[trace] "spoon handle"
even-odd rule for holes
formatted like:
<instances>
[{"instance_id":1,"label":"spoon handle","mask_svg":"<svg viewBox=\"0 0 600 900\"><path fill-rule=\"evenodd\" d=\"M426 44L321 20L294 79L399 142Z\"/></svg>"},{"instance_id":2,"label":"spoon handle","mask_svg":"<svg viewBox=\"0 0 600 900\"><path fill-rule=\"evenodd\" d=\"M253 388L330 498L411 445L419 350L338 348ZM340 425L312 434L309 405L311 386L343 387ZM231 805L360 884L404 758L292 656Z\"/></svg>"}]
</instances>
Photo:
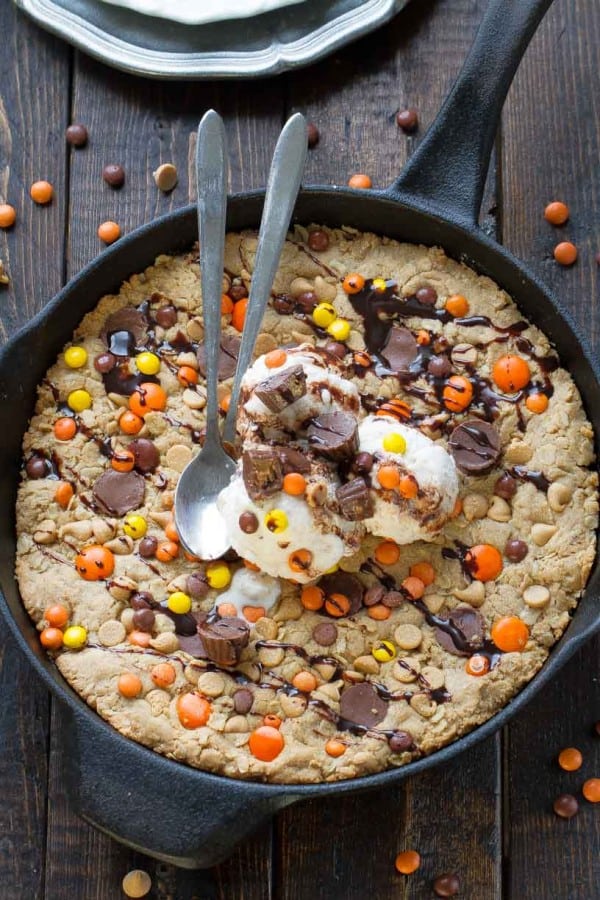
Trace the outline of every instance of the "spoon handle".
<instances>
[{"instance_id":1,"label":"spoon handle","mask_svg":"<svg viewBox=\"0 0 600 900\"><path fill-rule=\"evenodd\" d=\"M258 239L258 246L247 310L229 407L223 431L223 440L233 442L235 438L235 426L241 381L250 363L276 272L299 189L307 155L307 125L304 116L298 113L288 120L281 133L275 149L267 185L263 212Z\"/></svg>"},{"instance_id":2,"label":"spoon handle","mask_svg":"<svg viewBox=\"0 0 600 900\"><path fill-rule=\"evenodd\" d=\"M207 396L205 444L219 444L217 385L221 329L221 305L227 194L228 155L223 119L213 110L209 110L203 117L198 128L196 157L198 228L200 247L200 273L202 293Z\"/></svg>"}]
</instances>

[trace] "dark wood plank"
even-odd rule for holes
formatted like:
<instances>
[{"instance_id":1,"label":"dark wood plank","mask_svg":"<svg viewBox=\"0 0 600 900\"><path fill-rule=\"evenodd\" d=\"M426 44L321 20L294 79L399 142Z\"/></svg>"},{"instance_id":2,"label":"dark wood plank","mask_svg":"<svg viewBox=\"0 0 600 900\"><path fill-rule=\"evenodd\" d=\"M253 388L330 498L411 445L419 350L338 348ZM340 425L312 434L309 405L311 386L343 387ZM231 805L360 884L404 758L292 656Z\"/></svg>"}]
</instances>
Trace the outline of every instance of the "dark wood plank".
<instances>
[{"instance_id":1,"label":"dark wood plank","mask_svg":"<svg viewBox=\"0 0 600 900\"><path fill-rule=\"evenodd\" d=\"M598 297L598 267L593 259L600 248L600 173L598 167L600 135L598 95L592 86L600 40L600 8L583 0L557 0L535 38L515 82L504 119L503 174L504 185L503 226L504 241L547 282L578 319L588 337L598 350L600 335L600 314L595 301ZM600 744L590 727L600 716L599 658L600 641L594 640L575 658L510 727L507 751L507 782L506 831L510 838L506 883L509 897L525 900L541 897L569 898L597 896L600 870L597 848L600 842L600 824L594 808L582 800L579 816L568 822L555 818L551 802L560 792L578 793L583 780L600 773ZM570 205L571 219L563 228L555 229L541 218L545 203L560 198ZM552 258L553 245L563 239L573 240L579 248L579 262L571 269L561 269ZM578 773L562 773L555 758L564 746L578 746L584 754L584 765Z\"/></svg>"},{"instance_id":2,"label":"dark wood plank","mask_svg":"<svg viewBox=\"0 0 600 900\"><path fill-rule=\"evenodd\" d=\"M10 202L17 210L18 222L10 232L0 231L0 255L11 278L9 286L0 289L0 338L1 342L45 304L61 285L64 235L65 196L65 154L62 142L68 107L69 55L60 42L48 36L18 15L12 3L0 4L0 32L4 51L0 57L0 202ZM3 799L0 808L0 892L5 900L41 897L44 874L49 698L10 638L3 634L0 640L0 785ZM54 182L57 197L49 208L35 207L28 195L29 184L42 177ZM19 60L18 73L14 61Z\"/></svg>"},{"instance_id":3,"label":"dark wood plank","mask_svg":"<svg viewBox=\"0 0 600 900\"><path fill-rule=\"evenodd\" d=\"M84 121L90 132L89 147L72 155L70 182L70 225L68 251L69 277L102 250L96 232L99 222L114 218L126 232L164 212L190 202L194 188L193 161L196 128L202 113L214 106L226 119L231 159L231 184L233 191L264 185L283 112L283 82L252 83L161 84L115 73L100 64L78 54L73 81L73 121ZM47 898L61 897L67 883L78 900L102 900L117 890L124 873L138 865L151 873L157 898L213 897L222 900L263 900L270 896L271 832L268 827L213 872L185 873L132 853L79 820L71 808L61 783L60 718L53 719L50 765ZM170 195L160 194L151 175L160 162L173 162L179 171L179 184ZM127 174L123 189L114 191L101 180L102 166L111 162L122 164Z\"/></svg>"},{"instance_id":4,"label":"dark wood plank","mask_svg":"<svg viewBox=\"0 0 600 900\"><path fill-rule=\"evenodd\" d=\"M362 900L368 895L409 898L428 898L434 876L451 870L460 873L466 896L501 897L501 842L499 784L500 738L486 741L447 769L429 772L395 787L358 796L316 801L286 811L279 817L275 894L283 900L298 900L328 894L350 900ZM386 29L349 47L332 59L290 78L289 101L291 109L303 111L320 128L321 140L308 161L311 182L343 182L356 170L370 174L375 186L383 187L394 179L438 110L460 66L486 3L481 3L413 4ZM399 876L393 866L397 852L413 848L422 854L422 868L410 878ZM410 105L419 110L421 128L415 137L407 137L395 126L395 111ZM493 171L483 207L487 228L494 228L495 182ZM452 821L452 837L436 823Z\"/></svg>"}]
</instances>

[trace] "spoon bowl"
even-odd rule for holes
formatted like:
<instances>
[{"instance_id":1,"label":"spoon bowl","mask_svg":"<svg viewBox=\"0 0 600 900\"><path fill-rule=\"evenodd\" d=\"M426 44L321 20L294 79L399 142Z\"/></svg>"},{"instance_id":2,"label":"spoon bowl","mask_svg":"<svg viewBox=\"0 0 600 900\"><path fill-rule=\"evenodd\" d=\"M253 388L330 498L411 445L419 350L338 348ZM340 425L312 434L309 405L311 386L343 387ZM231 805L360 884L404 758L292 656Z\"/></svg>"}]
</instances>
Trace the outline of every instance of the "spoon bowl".
<instances>
[{"instance_id":1,"label":"spoon bowl","mask_svg":"<svg viewBox=\"0 0 600 900\"><path fill-rule=\"evenodd\" d=\"M237 466L232 458L228 456L221 445L216 443L209 446L205 445L202 450L188 465L181 475L177 485L175 502L176 512L176 525L182 543L188 551L197 556L200 549L202 559L213 560L223 555L230 548L230 542L227 524L217 507L216 502L220 491L228 485ZM193 542L185 539L187 535L199 536Z\"/></svg>"}]
</instances>

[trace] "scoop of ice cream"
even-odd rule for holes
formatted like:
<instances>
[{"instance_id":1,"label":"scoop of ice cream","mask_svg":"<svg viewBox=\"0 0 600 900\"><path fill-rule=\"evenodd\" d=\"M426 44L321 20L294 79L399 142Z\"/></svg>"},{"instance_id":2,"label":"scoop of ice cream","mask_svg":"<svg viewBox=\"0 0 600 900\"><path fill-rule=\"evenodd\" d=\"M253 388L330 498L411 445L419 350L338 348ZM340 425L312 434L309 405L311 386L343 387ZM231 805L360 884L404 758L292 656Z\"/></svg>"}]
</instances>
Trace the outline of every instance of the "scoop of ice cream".
<instances>
[{"instance_id":1,"label":"scoop of ice cream","mask_svg":"<svg viewBox=\"0 0 600 900\"><path fill-rule=\"evenodd\" d=\"M342 518L337 512L336 490L340 482L331 475L330 479L307 478L307 491L300 496L276 490L266 495L251 497L246 486L241 464L230 483L219 495L218 507L228 525L231 545L240 556L258 566L263 573L303 583L314 580L339 562L342 557L350 555L358 549L364 530L362 523Z\"/></svg>"},{"instance_id":2,"label":"scoop of ice cream","mask_svg":"<svg viewBox=\"0 0 600 900\"><path fill-rule=\"evenodd\" d=\"M244 607L262 607L267 614L277 602L281 593L280 582L263 572L258 572L245 568L237 569L227 590L221 593L218 597L217 606L226 603L235 606L237 617L244 617Z\"/></svg>"},{"instance_id":3,"label":"scoop of ice cream","mask_svg":"<svg viewBox=\"0 0 600 900\"><path fill-rule=\"evenodd\" d=\"M356 386L344 377L340 368L335 362L309 344L304 344L286 350L276 357L277 365L273 365L273 355L269 354L259 357L247 371L242 382L242 399L238 422L238 429L243 441L257 433L268 439L280 439L284 436L301 432L306 422L321 415L337 412L345 412L356 416L359 409L359 395Z\"/></svg>"},{"instance_id":4,"label":"scoop of ice cream","mask_svg":"<svg viewBox=\"0 0 600 900\"><path fill-rule=\"evenodd\" d=\"M359 452L372 455L373 464L370 474L374 515L364 520L365 529L375 535L392 539L402 545L418 540L430 541L437 535L453 510L458 493L458 479L453 459L440 444L433 441L418 430L404 425L391 417L369 415L358 425Z\"/></svg>"}]
</instances>

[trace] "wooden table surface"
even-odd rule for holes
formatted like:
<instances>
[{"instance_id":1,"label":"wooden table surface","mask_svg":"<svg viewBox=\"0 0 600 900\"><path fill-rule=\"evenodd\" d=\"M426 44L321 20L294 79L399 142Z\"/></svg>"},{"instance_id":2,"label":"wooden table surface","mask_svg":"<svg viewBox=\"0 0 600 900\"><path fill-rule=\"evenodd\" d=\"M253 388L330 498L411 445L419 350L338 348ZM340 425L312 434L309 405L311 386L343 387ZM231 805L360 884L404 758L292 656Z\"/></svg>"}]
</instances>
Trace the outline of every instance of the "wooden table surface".
<instances>
[{"instance_id":1,"label":"wooden table surface","mask_svg":"<svg viewBox=\"0 0 600 900\"><path fill-rule=\"evenodd\" d=\"M154 879L151 897L168 900L366 900L370 898L431 898L433 877L455 871L463 882L460 896L477 900L592 900L600 897L600 809L582 801L579 814L568 822L552 814L553 797L564 791L577 793L585 777L600 776L600 741L591 728L600 717L599 640L590 642L510 726L446 766L384 791L307 803L284 812L218 868L200 873L177 870L132 853L79 820L70 805L60 769L59 720L56 707L8 638L0 637L0 900L110 900L122 897L120 882L129 868L144 867ZM486 0L416 0L388 26L313 67L275 78L253 82L159 83L117 73L36 28L6 0L0 0L0 202L10 201L19 211L16 228L0 234L0 255L11 277L10 286L0 289L0 334L3 340L47 302L63 283L102 249L95 232L100 221L116 219L125 231L189 201L193 132L202 113L212 105L225 116L232 155L232 190L263 186L277 132L289 112L300 110L319 126L322 140L309 157L307 182L342 183L355 171L370 173L376 186L386 186L415 148L460 67ZM497 144L484 211L485 224L553 288L600 350L597 253L600 249L600 92L599 88L600 4L595 0L556 0L526 55L508 99ZM181 180L172 195L159 194L150 173L164 161L176 162ZM541 218L544 204L559 197L570 204L571 220L556 231ZM572 269L561 269L552 259L552 247L564 236L576 241L580 259ZM584 766L578 773L562 773L555 762L558 750L574 744L584 752ZM407 878L393 870L397 851L415 847L423 857L420 871ZM30 183L42 177L54 183L55 199L48 208L34 207L28 196ZM422 128L409 138L395 127L394 113L407 105L418 108ZM86 123L91 137L86 150L68 150L63 133L70 121ZM103 165L120 162L128 173L124 189L115 193L100 179Z\"/></svg>"}]
</instances>

